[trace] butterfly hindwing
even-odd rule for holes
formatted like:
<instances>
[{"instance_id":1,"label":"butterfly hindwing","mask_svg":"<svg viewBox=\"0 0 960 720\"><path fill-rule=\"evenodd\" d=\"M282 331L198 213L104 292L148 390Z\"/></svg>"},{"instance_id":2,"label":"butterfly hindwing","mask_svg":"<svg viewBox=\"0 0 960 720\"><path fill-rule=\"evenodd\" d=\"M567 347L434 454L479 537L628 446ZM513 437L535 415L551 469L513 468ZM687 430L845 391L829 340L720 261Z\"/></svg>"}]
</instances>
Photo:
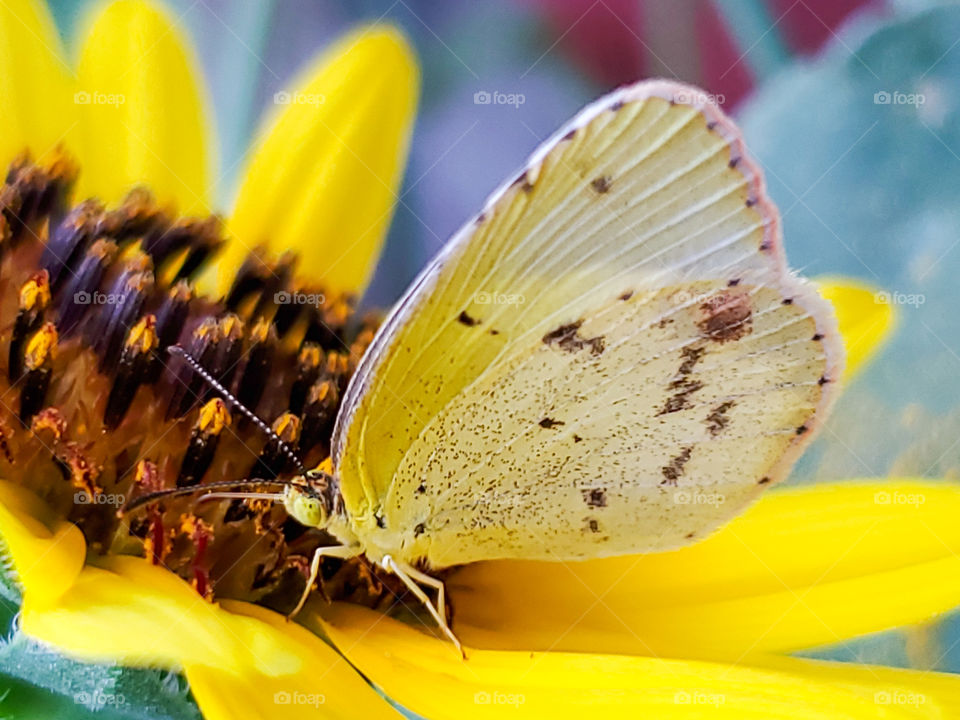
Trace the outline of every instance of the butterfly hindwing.
<instances>
[{"instance_id":1,"label":"butterfly hindwing","mask_svg":"<svg viewBox=\"0 0 960 720\"><path fill-rule=\"evenodd\" d=\"M836 324L826 303L785 269L777 216L732 124L715 107L690 104L697 92L674 83L648 82L625 88L587 108L536 153L525 171L495 194L479 216L454 237L408 292L380 330L348 390L334 436L334 462L348 510L361 540L408 559L424 558L437 567L488 557L581 558L672 547L702 536L736 513L764 487L782 478L826 411L842 360Z\"/></svg>"}]
</instances>

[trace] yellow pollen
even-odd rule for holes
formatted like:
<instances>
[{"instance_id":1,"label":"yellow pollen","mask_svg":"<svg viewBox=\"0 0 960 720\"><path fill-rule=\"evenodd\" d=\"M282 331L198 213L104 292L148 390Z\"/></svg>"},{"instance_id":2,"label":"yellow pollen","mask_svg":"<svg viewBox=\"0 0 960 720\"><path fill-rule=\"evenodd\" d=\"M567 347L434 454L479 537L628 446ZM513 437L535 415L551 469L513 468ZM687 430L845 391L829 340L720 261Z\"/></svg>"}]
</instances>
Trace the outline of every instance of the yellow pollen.
<instances>
[{"instance_id":1,"label":"yellow pollen","mask_svg":"<svg viewBox=\"0 0 960 720\"><path fill-rule=\"evenodd\" d=\"M52 360L56 353L58 340L58 333L53 323L47 322L29 340L25 353L25 364L28 370L34 370L41 367Z\"/></svg>"}]
</instances>

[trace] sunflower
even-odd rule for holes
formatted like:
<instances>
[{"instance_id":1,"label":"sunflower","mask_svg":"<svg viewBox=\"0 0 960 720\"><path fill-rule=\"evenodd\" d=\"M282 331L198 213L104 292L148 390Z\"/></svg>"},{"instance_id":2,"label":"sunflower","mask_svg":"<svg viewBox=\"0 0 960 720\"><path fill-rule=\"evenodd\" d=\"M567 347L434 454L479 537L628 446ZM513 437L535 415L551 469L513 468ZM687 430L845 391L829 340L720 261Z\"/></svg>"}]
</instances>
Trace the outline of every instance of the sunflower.
<instances>
[{"instance_id":1,"label":"sunflower","mask_svg":"<svg viewBox=\"0 0 960 720\"><path fill-rule=\"evenodd\" d=\"M777 490L707 540L679 551L578 563L484 562L456 569L445 576L466 661L403 609L402 591L360 560L325 567L322 588L334 602L313 599L293 623L283 616L304 586L304 559L324 539L318 531L292 527L272 503L170 503L137 519L117 519L116 507L129 492L291 471L290 460L277 445L159 351L179 339L311 463L322 461L338 397L380 319L355 316L355 299L364 289L381 245L402 173L418 85L417 67L404 38L389 26L364 27L335 43L283 95L255 145L232 213L222 222L212 210L203 95L183 39L163 9L143 0L121 0L101 8L85 32L75 73L64 64L47 9L30 0L8 0L0 6L0 81L3 93L0 159L12 165L0 194L0 317L6 318L1 354L9 360L0 402L0 532L23 591L20 631L76 659L182 670L205 718L396 717L384 695L426 718L461 718L513 711L520 717L573 717L589 709L613 717L947 717L960 713L960 683L951 675L800 659L788 654L930 619L960 602L960 487L921 479L858 480ZM853 373L892 328L891 307L876 304L870 287L834 280L820 286L836 306Z\"/></svg>"}]
</instances>

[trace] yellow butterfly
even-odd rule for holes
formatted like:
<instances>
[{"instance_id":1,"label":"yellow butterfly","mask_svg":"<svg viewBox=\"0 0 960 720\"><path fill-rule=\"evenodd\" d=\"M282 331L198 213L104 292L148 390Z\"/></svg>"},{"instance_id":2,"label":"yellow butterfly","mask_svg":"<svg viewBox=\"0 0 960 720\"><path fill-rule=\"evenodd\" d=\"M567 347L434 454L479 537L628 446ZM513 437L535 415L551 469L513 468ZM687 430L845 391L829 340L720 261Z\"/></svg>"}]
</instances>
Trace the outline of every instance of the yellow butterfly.
<instances>
[{"instance_id":1,"label":"yellow butterfly","mask_svg":"<svg viewBox=\"0 0 960 720\"><path fill-rule=\"evenodd\" d=\"M536 152L521 173L494 193L480 214L459 231L415 281L380 329L349 385L333 436L332 465L311 472L277 496L299 522L331 532L342 544L316 551L308 593L324 556L346 558L361 554L400 577L459 648L446 619L443 584L428 572L479 560L512 558L569 561L670 549L696 541L739 513L766 488L783 479L829 410L842 369L843 352L833 311L811 286L789 273L782 248L778 215L733 123L698 89L662 80L622 88L587 107ZM435 604L420 586L437 591Z\"/></svg>"}]
</instances>

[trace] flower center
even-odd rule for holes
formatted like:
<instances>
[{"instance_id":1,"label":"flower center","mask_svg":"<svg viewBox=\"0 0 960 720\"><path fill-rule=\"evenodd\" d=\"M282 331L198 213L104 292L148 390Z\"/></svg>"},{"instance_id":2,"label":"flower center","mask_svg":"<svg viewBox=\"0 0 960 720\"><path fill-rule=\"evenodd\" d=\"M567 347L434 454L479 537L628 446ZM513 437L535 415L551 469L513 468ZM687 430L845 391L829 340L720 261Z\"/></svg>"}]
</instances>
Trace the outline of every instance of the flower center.
<instances>
[{"instance_id":1,"label":"flower center","mask_svg":"<svg viewBox=\"0 0 960 720\"><path fill-rule=\"evenodd\" d=\"M0 477L27 486L84 532L90 553L143 554L191 581L202 595L257 601L284 612L299 598L312 550L332 539L287 517L281 505L265 500L200 501L198 495L165 499L125 516L117 512L127 499L156 490L234 480L288 476L296 470L277 442L229 407L183 360L165 351L179 343L244 405L265 419L308 468L328 457L331 431L345 386L380 319L356 316L354 300L298 280L292 252L274 260L262 248L252 251L221 302L195 295L192 282L223 244L219 217L181 218L158 206L146 189L134 189L118 207L108 208L93 198L71 205L70 191L77 169L60 156L44 167L20 159L12 165L0 193L0 358L8 361L0 386ZM375 606L394 598L371 567L359 559L343 563L331 559L324 572L326 594Z\"/></svg>"}]
</instances>

